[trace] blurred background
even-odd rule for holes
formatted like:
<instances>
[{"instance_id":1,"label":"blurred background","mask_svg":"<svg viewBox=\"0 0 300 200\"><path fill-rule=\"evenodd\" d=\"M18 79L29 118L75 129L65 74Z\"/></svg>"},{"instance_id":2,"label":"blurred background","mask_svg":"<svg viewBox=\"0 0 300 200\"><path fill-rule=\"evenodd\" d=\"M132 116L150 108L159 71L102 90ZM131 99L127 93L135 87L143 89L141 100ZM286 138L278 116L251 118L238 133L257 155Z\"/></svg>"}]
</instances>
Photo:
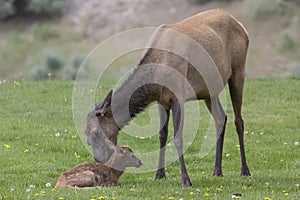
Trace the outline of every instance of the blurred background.
<instances>
[{"instance_id":1,"label":"blurred background","mask_svg":"<svg viewBox=\"0 0 300 200\"><path fill-rule=\"evenodd\" d=\"M248 78L293 77L300 77L300 0L163 0L43 0L0 0L0 81L13 79L18 80L24 79L33 80L66 79L74 79L78 68L87 54L99 43L109 37L122 31L139 27L157 26L163 24L176 22L201 11L216 8L223 8L237 18L248 30L250 38L250 44L246 69ZM137 56L127 57L124 62L120 62L114 73L119 74L129 70L139 61Z\"/></svg>"}]
</instances>

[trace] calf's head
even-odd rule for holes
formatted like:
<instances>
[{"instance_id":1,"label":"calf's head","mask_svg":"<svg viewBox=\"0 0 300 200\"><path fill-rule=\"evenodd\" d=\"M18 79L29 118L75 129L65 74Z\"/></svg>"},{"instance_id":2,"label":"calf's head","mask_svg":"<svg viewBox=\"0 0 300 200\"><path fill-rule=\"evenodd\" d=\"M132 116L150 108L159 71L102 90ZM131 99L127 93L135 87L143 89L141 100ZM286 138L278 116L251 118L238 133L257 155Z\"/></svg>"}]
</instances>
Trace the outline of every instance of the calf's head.
<instances>
[{"instance_id":1,"label":"calf's head","mask_svg":"<svg viewBox=\"0 0 300 200\"><path fill-rule=\"evenodd\" d=\"M139 168L142 164L141 160L140 160L135 156L130 148L126 147L117 147L115 152L111 157L107 163L104 164L112 168L121 172L124 172L127 166L128 167L135 167Z\"/></svg>"}]
</instances>

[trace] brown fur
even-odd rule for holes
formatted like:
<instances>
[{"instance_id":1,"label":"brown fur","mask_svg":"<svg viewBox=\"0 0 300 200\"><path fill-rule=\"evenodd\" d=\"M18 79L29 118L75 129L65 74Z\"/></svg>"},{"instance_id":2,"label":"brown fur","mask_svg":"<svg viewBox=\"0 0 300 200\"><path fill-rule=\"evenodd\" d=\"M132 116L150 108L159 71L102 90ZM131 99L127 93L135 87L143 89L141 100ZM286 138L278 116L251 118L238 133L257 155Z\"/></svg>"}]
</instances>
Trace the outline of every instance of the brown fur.
<instances>
[{"instance_id":1,"label":"brown fur","mask_svg":"<svg viewBox=\"0 0 300 200\"><path fill-rule=\"evenodd\" d=\"M105 164L94 162L95 163L89 162L80 164L71 169L67 170L66 172L62 173L57 182L56 187L57 189L62 188L81 188L98 187L96 186L103 187L112 186L117 185L120 177L123 173L126 167L133 166L132 161L133 159L135 163L139 163L141 164L139 160L135 157L129 157L128 155L133 156L131 155L132 151L127 147L121 147L121 149L125 151L113 155L109 162ZM115 169L114 166L117 166L120 170ZM134 166L139 167L138 165L134 164Z\"/></svg>"},{"instance_id":2,"label":"brown fur","mask_svg":"<svg viewBox=\"0 0 300 200\"><path fill-rule=\"evenodd\" d=\"M228 83L235 117L235 122L236 128L239 138L242 163L241 175L249 176L250 172L246 162L243 133L244 129L243 120L241 115L242 97L244 81L246 55L249 41L247 33L244 27L234 18L223 10L215 9L200 13L177 23L168 25L163 25L154 35L151 41L151 47L147 50L136 68L125 83L112 94L112 90L99 106L94 110L98 113L98 119L101 130L113 143L117 144L117 137L119 129L126 125L136 114L144 110L149 103L156 101L164 107L159 108L161 113L165 113L166 119L161 114L160 147L160 156L156 178L160 179L165 177L164 162L164 149L168 135L168 122L171 108L172 108L174 132L175 137L174 142L178 151L181 168L183 186L190 186L191 184L185 165L182 150L182 141L183 119L182 107L184 102L192 100L203 99L205 102L215 121L217 138L217 145L215 166L213 175L218 176L222 176L222 155L223 143L227 117L220 103L218 95L223 89L226 83ZM140 87L133 93L127 106L124 98L129 94L131 89L140 81L147 78L153 80L168 80L176 88L175 92L162 85L152 84L147 84ZM217 67L217 70L206 59L203 55L196 55L191 44L187 43L178 35L172 34L172 30L176 31L189 37L204 48ZM167 65L181 74L189 83L192 88L187 88L183 82L170 75L169 71L160 64ZM199 60L199 66L194 66L186 60L177 55L179 53L186 53L194 60ZM128 114L120 110L125 107L129 107L129 112L130 116L125 115ZM158 49L164 45L171 50L171 52ZM187 95L187 90L192 90L195 95L191 96ZM217 77L218 73L222 76L219 84ZM196 69L202 68L200 74ZM92 145L93 150L98 148ZM112 107L116 111L113 114Z\"/></svg>"}]
</instances>

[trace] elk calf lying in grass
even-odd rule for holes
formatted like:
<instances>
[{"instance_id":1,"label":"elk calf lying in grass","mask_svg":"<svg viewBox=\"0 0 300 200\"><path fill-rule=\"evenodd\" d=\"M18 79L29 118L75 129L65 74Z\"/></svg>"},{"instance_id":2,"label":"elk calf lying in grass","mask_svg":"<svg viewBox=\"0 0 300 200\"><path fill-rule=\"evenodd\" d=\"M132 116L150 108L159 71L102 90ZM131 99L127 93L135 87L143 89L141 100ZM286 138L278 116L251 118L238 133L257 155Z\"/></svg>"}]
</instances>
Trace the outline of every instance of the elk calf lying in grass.
<instances>
[{"instance_id":1,"label":"elk calf lying in grass","mask_svg":"<svg viewBox=\"0 0 300 200\"><path fill-rule=\"evenodd\" d=\"M78 165L73 168L68 170L61 174L56 185L56 188L84 188L101 186L102 187L110 186L118 184L118 180L125 170L126 167L140 167L142 164L140 160L136 157L128 147L121 147L112 155L108 162L104 164L97 162L92 163L92 162L83 163Z\"/></svg>"}]
</instances>

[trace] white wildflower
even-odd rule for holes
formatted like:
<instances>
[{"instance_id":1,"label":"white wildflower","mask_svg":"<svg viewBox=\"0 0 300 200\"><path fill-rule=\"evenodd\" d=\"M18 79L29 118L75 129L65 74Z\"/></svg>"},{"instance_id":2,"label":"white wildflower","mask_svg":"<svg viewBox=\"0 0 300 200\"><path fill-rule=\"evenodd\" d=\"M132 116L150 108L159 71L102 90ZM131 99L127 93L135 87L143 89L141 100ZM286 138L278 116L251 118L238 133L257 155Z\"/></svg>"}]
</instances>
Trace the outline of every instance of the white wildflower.
<instances>
[{"instance_id":1,"label":"white wildflower","mask_svg":"<svg viewBox=\"0 0 300 200\"><path fill-rule=\"evenodd\" d=\"M266 182L265 185L268 186L271 184L268 182Z\"/></svg>"}]
</instances>

